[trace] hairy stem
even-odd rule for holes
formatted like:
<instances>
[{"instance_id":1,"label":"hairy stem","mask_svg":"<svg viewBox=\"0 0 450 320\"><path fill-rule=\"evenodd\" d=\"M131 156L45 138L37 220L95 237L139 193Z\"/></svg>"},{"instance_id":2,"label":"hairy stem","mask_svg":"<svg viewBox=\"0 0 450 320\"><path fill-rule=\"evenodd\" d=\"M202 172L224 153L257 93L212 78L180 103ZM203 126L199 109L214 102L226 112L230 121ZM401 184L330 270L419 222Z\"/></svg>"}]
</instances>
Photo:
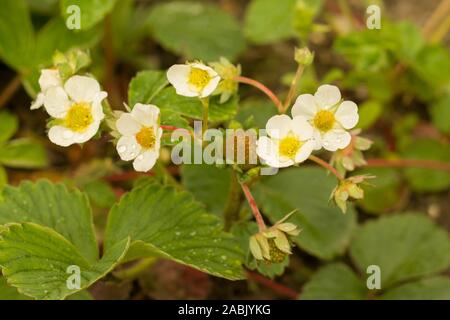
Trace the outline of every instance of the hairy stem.
<instances>
[{"instance_id":1,"label":"hairy stem","mask_svg":"<svg viewBox=\"0 0 450 320\"><path fill-rule=\"evenodd\" d=\"M239 212L241 205L241 191L239 182L236 173L233 169L232 173L230 191L227 204L224 213L224 225L225 231L229 231L234 223L239 219Z\"/></svg>"},{"instance_id":2,"label":"hairy stem","mask_svg":"<svg viewBox=\"0 0 450 320\"><path fill-rule=\"evenodd\" d=\"M282 103L275 94L271 90L261 83L253 79L241 76L240 76L236 78L236 81L250 85L258 89L267 95L273 102L281 114L283 111L283 105Z\"/></svg>"},{"instance_id":3,"label":"hairy stem","mask_svg":"<svg viewBox=\"0 0 450 320\"><path fill-rule=\"evenodd\" d=\"M312 155L308 159L318 164L326 169L336 176L340 181L343 181L344 179L335 168L325 161L316 156Z\"/></svg>"},{"instance_id":4,"label":"hairy stem","mask_svg":"<svg viewBox=\"0 0 450 320\"><path fill-rule=\"evenodd\" d=\"M245 183L241 183L241 186L245 196L248 202L252 212L255 218L259 228L259 231L263 231L267 228L258 207L256 202L251 193L248 187Z\"/></svg>"},{"instance_id":5,"label":"hairy stem","mask_svg":"<svg viewBox=\"0 0 450 320\"><path fill-rule=\"evenodd\" d=\"M16 75L4 89L0 94L0 108L4 107L14 95L17 92L21 85L21 79L20 75Z\"/></svg>"},{"instance_id":6,"label":"hairy stem","mask_svg":"<svg viewBox=\"0 0 450 320\"><path fill-rule=\"evenodd\" d=\"M146 270L155 263L158 259L155 257L149 257L151 258L146 258L141 260L131 267L127 269L116 271L112 274L117 278L123 280L133 280L137 278L140 274Z\"/></svg>"},{"instance_id":7,"label":"hairy stem","mask_svg":"<svg viewBox=\"0 0 450 320\"><path fill-rule=\"evenodd\" d=\"M367 162L367 167L392 167L403 168L412 167L428 169L436 170L440 170L450 172L450 165L449 163L433 160L408 159L369 159L365 161Z\"/></svg>"}]
</instances>

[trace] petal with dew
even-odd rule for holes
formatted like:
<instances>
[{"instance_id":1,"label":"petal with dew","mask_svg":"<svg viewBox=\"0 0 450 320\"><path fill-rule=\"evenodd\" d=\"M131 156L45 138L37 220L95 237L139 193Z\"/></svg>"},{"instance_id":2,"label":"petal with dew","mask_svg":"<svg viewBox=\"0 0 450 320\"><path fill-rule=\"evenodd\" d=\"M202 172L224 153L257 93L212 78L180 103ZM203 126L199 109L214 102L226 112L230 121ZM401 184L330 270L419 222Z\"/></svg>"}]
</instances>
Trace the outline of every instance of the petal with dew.
<instances>
[{"instance_id":1,"label":"petal with dew","mask_svg":"<svg viewBox=\"0 0 450 320\"><path fill-rule=\"evenodd\" d=\"M116 122L116 127L120 134L121 134L125 136L130 136L135 135L140 131L142 127L141 125L131 114L127 113L123 113L120 117Z\"/></svg>"},{"instance_id":2,"label":"petal with dew","mask_svg":"<svg viewBox=\"0 0 450 320\"><path fill-rule=\"evenodd\" d=\"M136 171L141 172L147 172L151 170L155 164L159 156L159 153L153 150L149 150L142 153L138 156L136 158L133 163L133 166Z\"/></svg>"},{"instance_id":3,"label":"petal with dew","mask_svg":"<svg viewBox=\"0 0 450 320\"><path fill-rule=\"evenodd\" d=\"M346 129L350 129L354 128L357 124L359 120L358 109L357 104L351 101L343 101L345 102L341 103L337 110L335 114L336 120Z\"/></svg>"}]
</instances>

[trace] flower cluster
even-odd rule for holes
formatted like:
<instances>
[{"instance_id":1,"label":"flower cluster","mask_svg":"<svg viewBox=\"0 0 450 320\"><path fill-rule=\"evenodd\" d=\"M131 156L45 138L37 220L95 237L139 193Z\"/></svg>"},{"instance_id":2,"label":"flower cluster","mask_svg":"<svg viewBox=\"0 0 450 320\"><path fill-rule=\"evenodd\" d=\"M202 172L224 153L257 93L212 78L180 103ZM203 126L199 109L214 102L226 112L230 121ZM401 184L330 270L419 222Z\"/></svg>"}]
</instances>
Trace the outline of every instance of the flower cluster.
<instances>
[{"instance_id":1,"label":"flower cluster","mask_svg":"<svg viewBox=\"0 0 450 320\"><path fill-rule=\"evenodd\" d=\"M286 115L277 115L267 121L266 130L269 137L261 137L258 141L257 153L259 157L272 167L282 168L303 162L309 157L314 150L324 149L330 151L334 151L345 148L351 143L351 135L348 131L355 127L359 119L357 106L354 102L341 100L341 94L338 88L332 85L321 85L315 95L303 94L298 97L292 108L292 118Z\"/></svg>"}]
</instances>

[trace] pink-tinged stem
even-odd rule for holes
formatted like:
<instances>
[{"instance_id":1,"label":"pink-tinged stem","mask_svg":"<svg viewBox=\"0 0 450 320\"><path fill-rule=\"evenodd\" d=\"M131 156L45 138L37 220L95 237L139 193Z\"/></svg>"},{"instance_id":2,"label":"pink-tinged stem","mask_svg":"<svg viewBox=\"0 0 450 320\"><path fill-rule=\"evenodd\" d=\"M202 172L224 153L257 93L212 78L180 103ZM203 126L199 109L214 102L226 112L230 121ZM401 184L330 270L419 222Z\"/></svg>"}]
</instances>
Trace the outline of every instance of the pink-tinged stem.
<instances>
[{"instance_id":1,"label":"pink-tinged stem","mask_svg":"<svg viewBox=\"0 0 450 320\"><path fill-rule=\"evenodd\" d=\"M241 186L244 193L254 216L258 225L260 231L266 230L266 226L262 216L260 212L256 202L249 189L247 185L241 182Z\"/></svg>"},{"instance_id":2,"label":"pink-tinged stem","mask_svg":"<svg viewBox=\"0 0 450 320\"><path fill-rule=\"evenodd\" d=\"M241 76L237 77L236 76L236 81L250 85L258 89L266 94L273 102L277 108L280 113L282 113L284 108L282 103L274 93L268 88L263 84L253 79Z\"/></svg>"}]
</instances>

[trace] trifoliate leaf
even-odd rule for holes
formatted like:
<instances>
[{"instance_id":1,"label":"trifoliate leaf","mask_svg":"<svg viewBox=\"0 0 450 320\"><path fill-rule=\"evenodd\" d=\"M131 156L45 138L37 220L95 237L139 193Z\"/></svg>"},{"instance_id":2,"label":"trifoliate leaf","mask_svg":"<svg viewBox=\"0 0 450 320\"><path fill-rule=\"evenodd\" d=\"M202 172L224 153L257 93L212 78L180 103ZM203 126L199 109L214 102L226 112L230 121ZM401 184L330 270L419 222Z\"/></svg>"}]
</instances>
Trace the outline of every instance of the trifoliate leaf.
<instances>
[{"instance_id":1,"label":"trifoliate leaf","mask_svg":"<svg viewBox=\"0 0 450 320\"><path fill-rule=\"evenodd\" d=\"M177 192L169 187L164 187L157 184L150 184L135 189L123 197L119 204L113 207L110 213L105 236L105 246L106 250L130 235L132 243L126 260L147 256L156 256L173 260L190 266L210 274L232 280L244 279L244 275L241 265L243 261L243 254L236 239L229 234L223 232L220 220L215 216L204 211L203 207L192 199L192 196L185 192Z\"/></svg>"}]
</instances>

